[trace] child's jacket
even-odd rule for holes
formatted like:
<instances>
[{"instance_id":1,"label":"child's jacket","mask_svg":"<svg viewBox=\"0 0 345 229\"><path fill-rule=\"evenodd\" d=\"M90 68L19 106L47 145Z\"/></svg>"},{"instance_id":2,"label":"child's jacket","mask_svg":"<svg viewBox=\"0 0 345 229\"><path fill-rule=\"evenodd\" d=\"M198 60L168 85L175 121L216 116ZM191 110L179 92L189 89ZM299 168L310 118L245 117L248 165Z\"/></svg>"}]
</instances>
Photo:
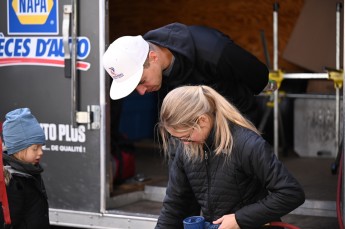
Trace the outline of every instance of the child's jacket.
<instances>
[{"instance_id":1,"label":"child's jacket","mask_svg":"<svg viewBox=\"0 0 345 229\"><path fill-rule=\"evenodd\" d=\"M46 191L45 188L44 183L41 177L43 170L40 165L34 165L21 162L3 153L4 173L6 185L10 213L12 224L12 229L45 229L49 228L49 210ZM3 214L0 214L0 225L4 224Z\"/></svg>"}]
</instances>

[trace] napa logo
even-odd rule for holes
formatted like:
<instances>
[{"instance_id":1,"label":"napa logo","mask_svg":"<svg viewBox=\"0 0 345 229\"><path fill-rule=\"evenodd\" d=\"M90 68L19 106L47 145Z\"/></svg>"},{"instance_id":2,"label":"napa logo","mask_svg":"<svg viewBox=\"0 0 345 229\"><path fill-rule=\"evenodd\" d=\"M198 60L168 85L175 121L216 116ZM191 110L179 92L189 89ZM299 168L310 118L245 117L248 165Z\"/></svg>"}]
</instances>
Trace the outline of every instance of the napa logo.
<instances>
[{"instance_id":1,"label":"napa logo","mask_svg":"<svg viewBox=\"0 0 345 229\"><path fill-rule=\"evenodd\" d=\"M59 34L58 5L58 0L7 0L7 4L8 20L7 19L8 27L8 34L18 35L21 34L38 34L42 35L49 34Z\"/></svg>"}]
</instances>

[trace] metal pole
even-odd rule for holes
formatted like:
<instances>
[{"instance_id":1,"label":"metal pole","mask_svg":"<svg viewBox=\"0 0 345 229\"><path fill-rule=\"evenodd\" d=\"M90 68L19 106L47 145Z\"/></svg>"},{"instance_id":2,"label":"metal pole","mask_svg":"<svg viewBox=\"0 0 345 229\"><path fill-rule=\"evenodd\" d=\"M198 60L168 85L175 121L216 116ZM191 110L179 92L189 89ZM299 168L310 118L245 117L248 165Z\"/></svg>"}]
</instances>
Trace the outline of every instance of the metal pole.
<instances>
[{"instance_id":1,"label":"metal pole","mask_svg":"<svg viewBox=\"0 0 345 229\"><path fill-rule=\"evenodd\" d=\"M339 153L339 138L340 116L340 89L337 85L336 88L336 103L335 132L335 145L336 153ZM340 3L337 3L336 8L336 70L340 70L340 10L341 8Z\"/></svg>"},{"instance_id":2,"label":"metal pole","mask_svg":"<svg viewBox=\"0 0 345 229\"><path fill-rule=\"evenodd\" d=\"M344 196L344 189L345 179L344 172L345 164L345 160L343 159L342 163L342 169L343 167L342 176L342 192L341 190L342 196L341 194L342 198L341 200L342 202L342 216L343 220L345 219L345 215ZM342 38L343 44L343 70L345 66L345 60L344 56L345 52L345 33L344 35L345 29L345 16L343 11L343 40ZM345 127L345 112L343 112L343 124L342 128L344 133ZM343 83L345 80L345 71L343 71ZM343 97L343 109L344 111L345 104L345 100ZM345 135L343 132L343 143L345 143ZM345 95L345 88L343 84L343 95ZM344 146L343 148L341 153L344 154ZM343 154L343 158L345 157L344 156ZM344 226L343 224L342 226Z\"/></svg>"},{"instance_id":3,"label":"metal pole","mask_svg":"<svg viewBox=\"0 0 345 229\"><path fill-rule=\"evenodd\" d=\"M278 2L275 2L273 8L273 42L274 46L273 59L273 71L278 71L278 12L279 6ZM274 152L277 157L278 157L279 136L278 129L278 93L279 87L278 89L274 91L274 124Z\"/></svg>"},{"instance_id":4,"label":"metal pole","mask_svg":"<svg viewBox=\"0 0 345 229\"><path fill-rule=\"evenodd\" d=\"M76 46L77 32L77 0L72 0L72 9L73 7L72 14L72 42L71 47L72 45L71 51L72 55L71 56L71 79L72 77L71 86L71 93L72 97L71 106L71 113L72 117L71 118L73 127L77 127L76 115L77 111L77 74L76 64L77 56Z\"/></svg>"},{"instance_id":5,"label":"metal pole","mask_svg":"<svg viewBox=\"0 0 345 229\"><path fill-rule=\"evenodd\" d=\"M106 125L106 115L102 115L101 119L100 138L100 200L100 212L105 214L106 210L106 200L110 195L109 186L107 187L107 181L110 181L107 178L107 165L106 165L109 160L107 160L110 155L111 154L107 154L108 143L107 136L107 130L110 125ZM99 1L99 48L99 60L103 59L101 58L105 50L105 42L108 42L108 23L109 19L107 15L108 15L108 1ZM107 104L105 90L106 92L106 83L105 72L103 68L102 64L100 60L99 65L100 73L99 71L100 83L100 102L101 114L106 114L106 106ZM111 183L108 185L114 185Z\"/></svg>"}]
</instances>

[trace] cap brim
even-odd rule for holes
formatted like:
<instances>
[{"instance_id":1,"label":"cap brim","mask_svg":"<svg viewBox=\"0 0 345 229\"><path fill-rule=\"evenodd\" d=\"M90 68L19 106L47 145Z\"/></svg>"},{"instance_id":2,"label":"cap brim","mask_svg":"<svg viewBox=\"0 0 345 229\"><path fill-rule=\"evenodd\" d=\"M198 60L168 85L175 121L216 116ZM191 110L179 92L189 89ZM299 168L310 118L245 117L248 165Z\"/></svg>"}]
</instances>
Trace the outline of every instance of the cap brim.
<instances>
[{"instance_id":1,"label":"cap brim","mask_svg":"<svg viewBox=\"0 0 345 229\"><path fill-rule=\"evenodd\" d=\"M126 80L122 82L119 82L115 80L113 80L110 90L110 95L111 99L115 100L123 98L127 96L135 90L135 89L138 85L141 79L143 72L143 67L141 67L136 73Z\"/></svg>"}]
</instances>

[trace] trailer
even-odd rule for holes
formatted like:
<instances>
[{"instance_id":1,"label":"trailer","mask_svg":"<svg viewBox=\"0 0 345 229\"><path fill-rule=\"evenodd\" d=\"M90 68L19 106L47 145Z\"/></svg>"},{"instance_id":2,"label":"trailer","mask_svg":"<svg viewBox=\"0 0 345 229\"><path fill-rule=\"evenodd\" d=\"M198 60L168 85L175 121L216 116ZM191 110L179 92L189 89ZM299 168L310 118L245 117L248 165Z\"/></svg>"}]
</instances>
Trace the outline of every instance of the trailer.
<instances>
[{"instance_id":1,"label":"trailer","mask_svg":"<svg viewBox=\"0 0 345 229\"><path fill-rule=\"evenodd\" d=\"M43 177L47 190L51 225L79 228L140 228L145 229L154 228L162 205L167 179L167 167L160 156L160 150L150 143L140 142L142 148L147 148L146 155L152 155L149 159L145 157L136 159L142 161L146 169L152 169L154 176L135 176L130 182L114 187L114 160L112 156L113 128L126 130L130 127L140 128L140 134L137 129L129 131L129 138L152 137L152 127L155 121L157 95L153 94L141 96L134 93L123 101L121 113L126 117L120 123L114 124L119 117L119 111L114 113L114 109L111 104L118 102L110 100L109 93L111 79L103 69L101 61L104 52L110 43L109 36L110 26L117 36L125 34L116 33L109 14L110 3L106 0L2 0L0 4L0 85L0 117L4 117L7 112L20 107L29 107L40 123L46 135L46 143L41 163L44 170ZM292 214L302 215L336 217L335 201L307 200L304 205L295 210ZM299 118L306 104L302 103L295 111ZM328 106L328 102L313 109L316 113ZM122 17L131 16L119 7L118 14ZM118 1L119 5L128 8L131 3ZM303 78L292 74L284 74L285 78ZM148 18L137 17L131 20L144 21ZM278 118L278 111L274 111L275 115L274 120L276 125ZM162 2L170 7L176 2ZM143 23L143 30L149 27L149 23ZM306 128L296 121L297 128ZM126 27L127 23L122 21L120 28ZM137 7L145 4L140 1L136 3ZM307 152L303 141L302 152ZM278 152L278 142L273 148ZM202 14L200 21L208 15ZM176 10L182 10L177 5ZM132 122L136 125L126 125Z\"/></svg>"},{"instance_id":2,"label":"trailer","mask_svg":"<svg viewBox=\"0 0 345 229\"><path fill-rule=\"evenodd\" d=\"M153 228L160 208L164 190L149 188L114 196L111 190L113 185L110 152L110 118L109 97L110 77L106 75L100 61L107 42L107 2L102 0L96 1L38 0L5 0L0 3L0 12L2 20L0 22L0 102L0 117L5 117L6 112L19 107L29 107L40 123L45 133L47 142L44 148L44 157L41 163L45 171L43 175L48 194L51 225L71 226L81 228ZM156 205L154 213L146 210L122 211L121 207L128 205L134 206L139 201Z\"/></svg>"}]
</instances>

